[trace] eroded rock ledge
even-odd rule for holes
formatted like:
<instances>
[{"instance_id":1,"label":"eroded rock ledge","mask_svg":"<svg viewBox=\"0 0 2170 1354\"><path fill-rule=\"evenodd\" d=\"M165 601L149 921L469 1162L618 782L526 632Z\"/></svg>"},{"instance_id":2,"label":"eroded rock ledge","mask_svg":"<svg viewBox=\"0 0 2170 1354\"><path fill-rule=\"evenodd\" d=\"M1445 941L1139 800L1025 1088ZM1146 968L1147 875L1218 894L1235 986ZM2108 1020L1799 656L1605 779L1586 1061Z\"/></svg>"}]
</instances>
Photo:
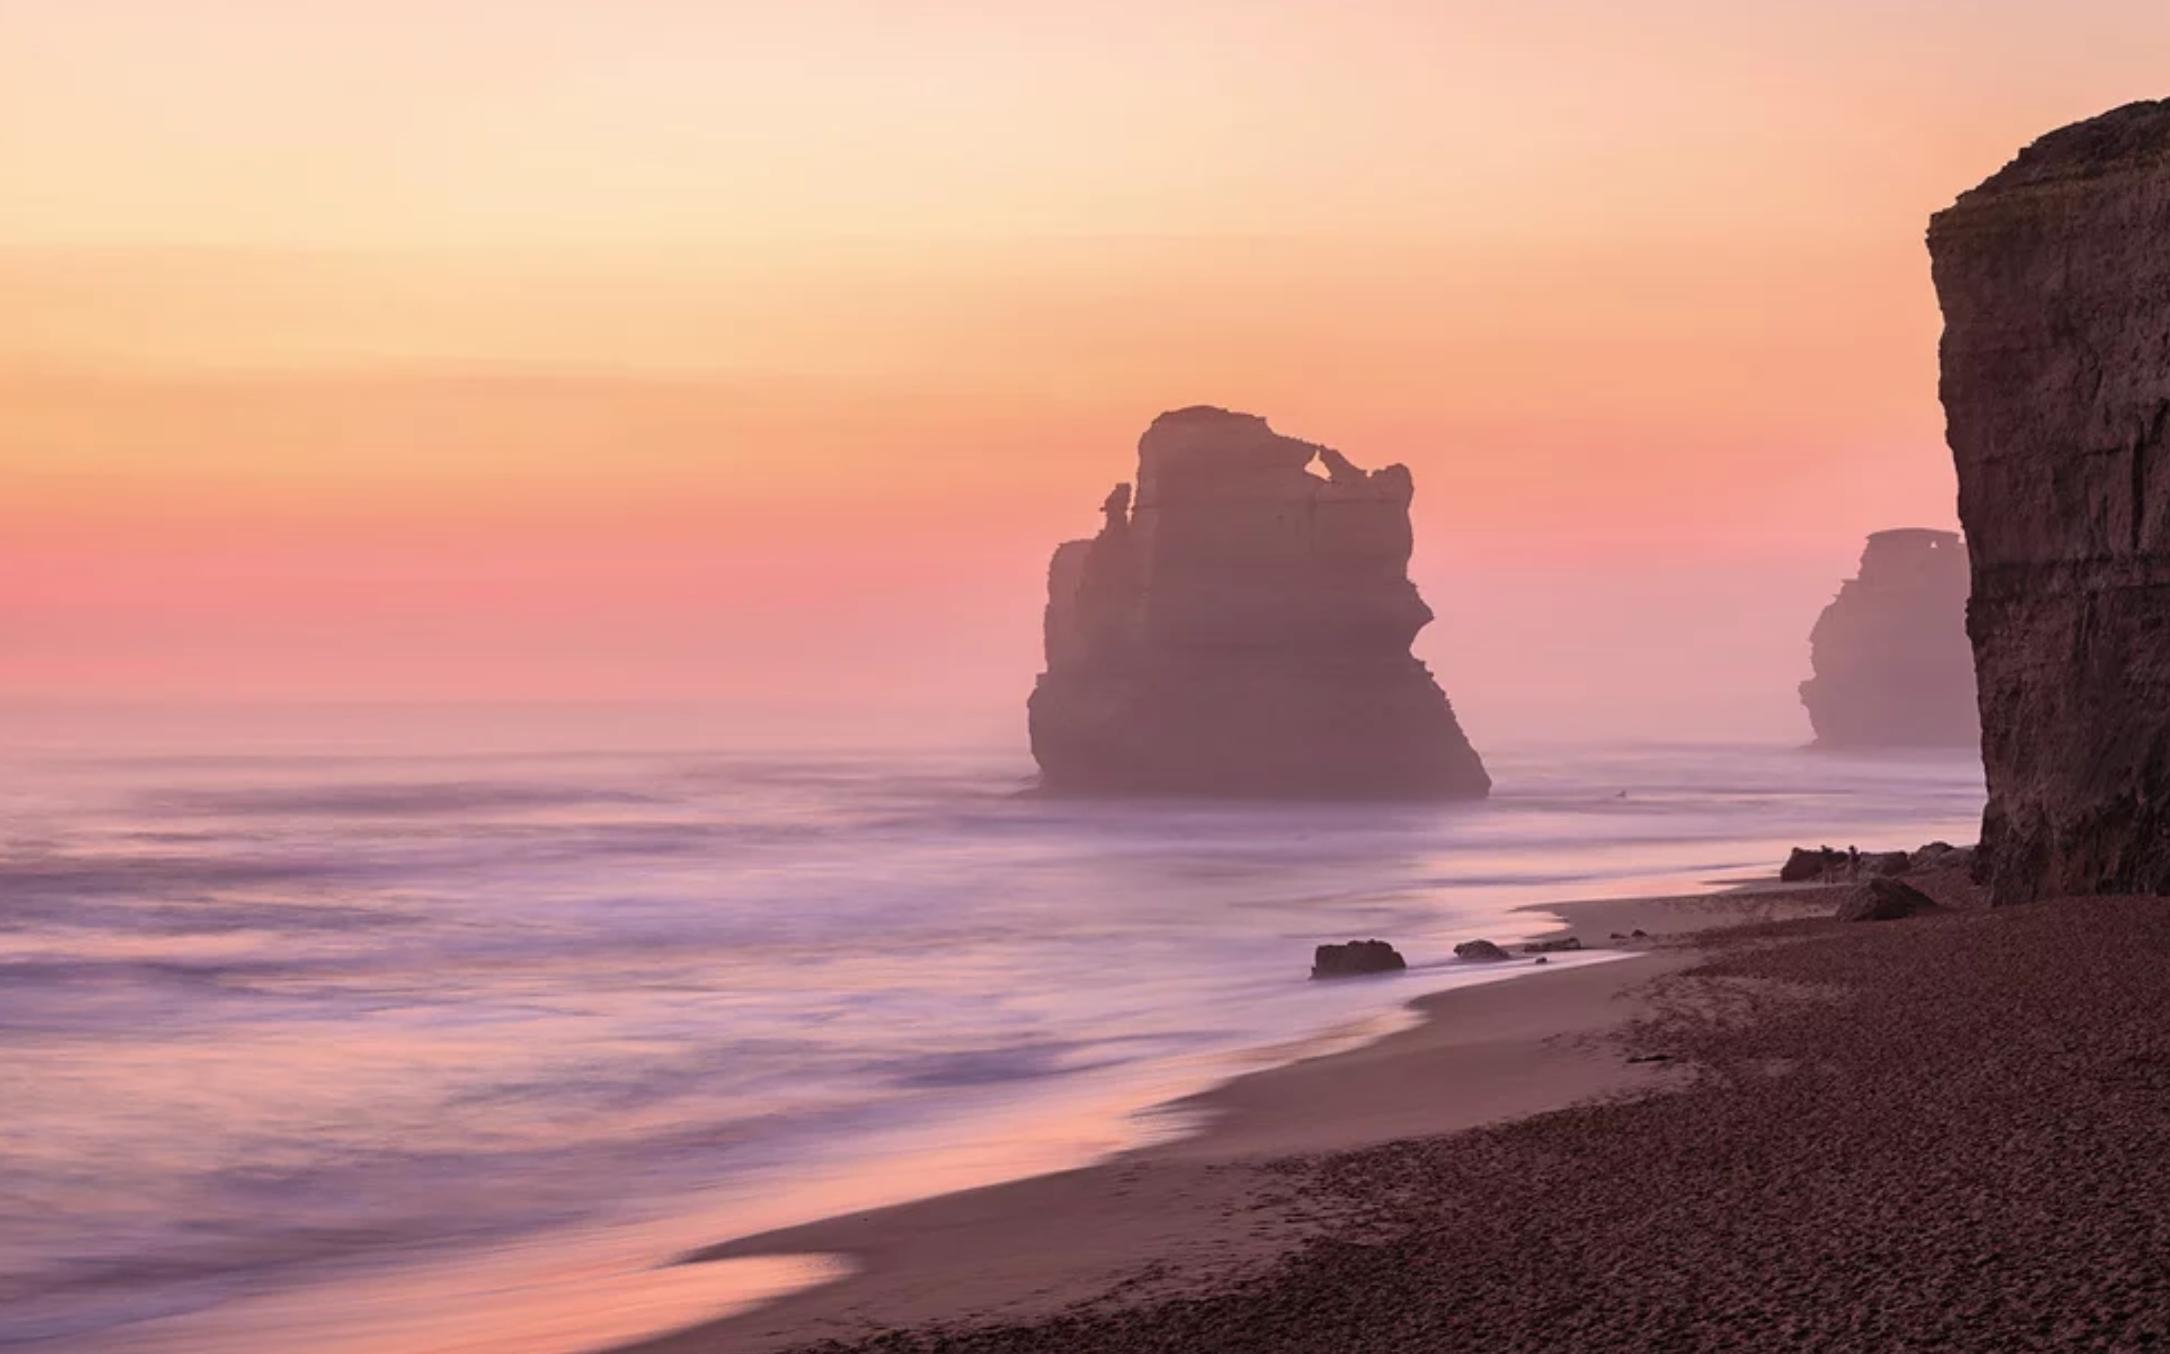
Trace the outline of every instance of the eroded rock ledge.
<instances>
[{"instance_id":1,"label":"eroded rock ledge","mask_svg":"<svg viewBox=\"0 0 2170 1354\"><path fill-rule=\"evenodd\" d=\"M1968 626L1977 661L1989 797L1978 869L1998 903L2073 892L2170 892L2170 450L2164 443L2170 408L2170 119L2170 102L2135 104L2045 136L1931 222L1928 240L1945 327L1941 350L1941 388L1973 571Z\"/></svg>"},{"instance_id":2,"label":"eroded rock ledge","mask_svg":"<svg viewBox=\"0 0 2170 1354\"><path fill-rule=\"evenodd\" d=\"M1028 704L1032 747L1049 787L1100 791L1330 797L1485 795L1491 783L1440 688L1409 647L1432 614L1409 579L1411 475L1400 465L1366 473L1330 448L1276 434L1261 417L1197 406L1161 415L1140 439L1136 499L1124 484L1107 497L1099 535L1059 546L1051 563L1045 627L1046 667Z\"/></svg>"}]
</instances>

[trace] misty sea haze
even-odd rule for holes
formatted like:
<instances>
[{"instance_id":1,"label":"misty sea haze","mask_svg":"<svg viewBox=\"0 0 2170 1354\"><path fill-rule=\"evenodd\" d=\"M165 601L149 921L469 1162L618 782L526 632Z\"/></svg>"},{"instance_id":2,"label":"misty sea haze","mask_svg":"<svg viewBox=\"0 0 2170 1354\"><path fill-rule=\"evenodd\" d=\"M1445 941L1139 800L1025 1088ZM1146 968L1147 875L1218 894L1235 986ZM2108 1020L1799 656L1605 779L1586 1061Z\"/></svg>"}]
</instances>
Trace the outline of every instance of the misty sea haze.
<instances>
[{"instance_id":1,"label":"misty sea haze","mask_svg":"<svg viewBox=\"0 0 2170 1354\"><path fill-rule=\"evenodd\" d=\"M1626 745L1487 749L1499 790L1485 804L1357 805L1070 800L1030 794L1031 764L1019 749L792 752L670 749L549 736L469 748L451 733L401 744L341 732L341 743L12 736L0 771L0 1344L35 1349L426 1349L467 1322L527 1354L586 1348L716 1312L731 1296L715 1267L657 1268L688 1247L761 1228L1083 1161L1184 1125L1151 1107L1261 1064L1390 1028L1416 994L1501 973L1453 965L1454 942L1545 930L1529 903L1690 890L1767 873L1797 843L1896 847L1972 838L1983 795L1978 760L1966 752L1862 760L1771 746ZM1394 978L1321 985L1305 980L1313 944L1374 935L1394 941L1414 968ZM619 1327L536 1315L542 1291L617 1313Z\"/></svg>"}]
</instances>

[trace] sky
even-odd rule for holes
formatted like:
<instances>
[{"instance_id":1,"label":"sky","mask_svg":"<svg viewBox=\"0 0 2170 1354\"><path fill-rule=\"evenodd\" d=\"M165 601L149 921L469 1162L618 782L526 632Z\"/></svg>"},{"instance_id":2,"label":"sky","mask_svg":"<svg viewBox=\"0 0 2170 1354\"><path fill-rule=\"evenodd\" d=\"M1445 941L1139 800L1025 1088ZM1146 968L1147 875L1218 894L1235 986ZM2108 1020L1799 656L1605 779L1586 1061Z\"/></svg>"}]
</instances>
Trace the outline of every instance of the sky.
<instances>
[{"instance_id":1,"label":"sky","mask_svg":"<svg viewBox=\"0 0 2170 1354\"><path fill-rule=\"evenodd\" d=\"M1049 550L1087 532L1154 413L1201 402L1258 412L1365 465L1405 462L1417 480L1415 578L1439 618L1418 642L1478 743L1548 737L1802 738L1808 628L1876 528L1957 525L1935 386L1936 313L1921 239L1928 215L2050 128L2170 89L2170 8L2156 3L1576 0L1526 5L1397 2L737 3L715 0L0 0L0 702L643 701L702 703L733 732L1021 737Z\"/></svg>"}]
</instances>

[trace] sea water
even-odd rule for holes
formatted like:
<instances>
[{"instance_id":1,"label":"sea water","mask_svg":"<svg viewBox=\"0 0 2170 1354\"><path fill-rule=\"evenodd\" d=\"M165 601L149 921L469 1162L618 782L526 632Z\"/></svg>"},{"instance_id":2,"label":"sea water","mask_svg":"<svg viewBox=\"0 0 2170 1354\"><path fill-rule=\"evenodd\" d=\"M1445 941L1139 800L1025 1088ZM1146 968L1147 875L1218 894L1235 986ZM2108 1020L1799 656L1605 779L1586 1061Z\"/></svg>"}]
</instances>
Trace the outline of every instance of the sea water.
<instances>
[{"instance_id":1,"label":"sea water","mask_svg":"<svg viewBox=\"0 0 2170 1354\"><path fill-rule=\"evenodd\" d=\"M1783 747L1601 746L1492 749L1496 794L1484 803L1391 805L1066 799L1037 794L1020 748L846 752L595 746L537 736L518 747L327 740L325 747L113 746L113 739L15 737L0 759L0 1346L79 1350L579 1350L692 1320L819 1272L714 1274L666 1262L699 1242L1087 1160L1181 1126L1151 1108L1246 1068L1380 1030L1419 992L1500 974L1451 961L1455 942L1543 931L1532 903L1696 890L1769 872L1794 843L1887 848L1972 838L1983 795L1978 761L1964 754L1852 759ZM1314 944L1369 936L1392 940L1414 967L1386 980L1307 982Z\"/></svg>"}]
</instances>

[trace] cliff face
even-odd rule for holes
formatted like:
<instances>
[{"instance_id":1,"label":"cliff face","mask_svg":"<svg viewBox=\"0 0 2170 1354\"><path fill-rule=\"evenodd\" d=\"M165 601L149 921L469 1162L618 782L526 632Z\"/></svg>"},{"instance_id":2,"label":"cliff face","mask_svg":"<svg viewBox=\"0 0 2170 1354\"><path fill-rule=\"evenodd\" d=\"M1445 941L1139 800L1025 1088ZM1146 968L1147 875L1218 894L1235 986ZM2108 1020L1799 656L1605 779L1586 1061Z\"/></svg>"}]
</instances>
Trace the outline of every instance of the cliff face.
<instances>
[{"instance_id":1,"label":"cliff face","mask_svg":"<svg viewBox=\"0 0 2170 1354\"><path fill-rule=\"evenodd\" d=\"M1941 350L1941 388L1973 571L1968 627L1977 658L1989 798L1978 865L1998 902L2069 892L2170 891L2170 450L2164 442L2170 390L2170 103L2136 104L2046 136L1931 222L1933 276L1946 324Z\"/></svg>"},{"instance_id":2,"label":"cliff face","mask_svg":"<svg viewBox=\"0 0 2170 1354\"><path fill-rule=\"evenodd\" d=\"M1969 580L1967 552L1955 533L1922 529L1896 529L1870 535L1856 578L1846 581L1811 630L1812 677L1799 687L1820 747L1972 746L1980 739L1973 658L1964 622Z\"/></svg>"},{"instance_id":3,"label":"cliff face","mask_svg":"<svg viewBox=\"0 0 2170 1354\"><path fill-rule=\"evenodd\" d=\"M1331 449L1278 435L1260 418L1201 406L1161 415L1140 440L1137 493L1119 485L1103 505L1106 523L1096 537L1059 546L1051 563L1045 628L1046 666L1028 703L1033 751L1050 786L1114 791L1307 796L1483 796L1491 783L1439 687L1409 648L1432 615L1409 580L1411 476L1400 465L1366 473Z\"/></svg>"}]
</instances>

